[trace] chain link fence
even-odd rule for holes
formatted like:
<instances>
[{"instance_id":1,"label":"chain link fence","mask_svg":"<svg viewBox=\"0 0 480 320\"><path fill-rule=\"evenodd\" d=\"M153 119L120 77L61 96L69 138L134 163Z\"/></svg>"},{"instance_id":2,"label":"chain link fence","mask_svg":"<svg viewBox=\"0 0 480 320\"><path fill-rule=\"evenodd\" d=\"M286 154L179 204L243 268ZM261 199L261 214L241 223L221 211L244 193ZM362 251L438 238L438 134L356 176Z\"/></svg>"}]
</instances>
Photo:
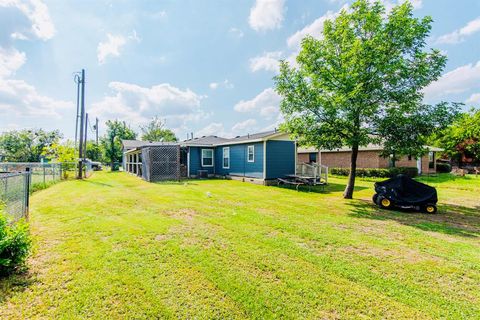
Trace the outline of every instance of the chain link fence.
<instances>
[{"instance_id":1,"label":"chain link fence","mask_svg":"<svg viewBox=\"0 0 480 320\"><path fill-rule=\"evenodd\" d=\"M38 190L45 189L51 184L63 180L76 177L77 173L78 163L31 163L9 162L0 162L0 208L4 207L6 214L15 222L22 218L28 218L28 214L29 194ZM86 178L90 177L94 170L91 162L88 161L83 164L82 172L82 176Z\"/></svg>"},{"instance_id":2,"label":"chain link fence","mask_svg":"<svg viewBox=\"0 0 480 320\"><path fill-rule=\"evenodd\" d=\"M31 176L29 172L18 172L16 173L0 173L0 205L4 208L5 212L13 222L15 222L22 218L28 219L28 216L30 181Z\"/></svg>"},{"instance_id":3,"label":"chain link fence","mask_svg":"<svg viewBox=\"0 0 480 320\"><path fill-rule=\"evenodd\" d=\"M61 163L20 163L7 162L3 163L0 163L0 172L26 172L28 167L31 173L31 185L45 184L44 185L58 181L62 180L62 172L65 168L65 164Z\"/></svg>"}]
</instances>

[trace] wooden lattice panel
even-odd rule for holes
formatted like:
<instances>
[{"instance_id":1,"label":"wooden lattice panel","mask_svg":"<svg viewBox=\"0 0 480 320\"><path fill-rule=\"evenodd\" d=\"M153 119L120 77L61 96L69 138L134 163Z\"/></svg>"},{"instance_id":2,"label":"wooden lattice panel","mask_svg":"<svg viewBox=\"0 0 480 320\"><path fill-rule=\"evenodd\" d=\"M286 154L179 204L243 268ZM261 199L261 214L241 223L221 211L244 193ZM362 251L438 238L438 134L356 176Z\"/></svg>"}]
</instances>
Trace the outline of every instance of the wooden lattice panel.
<instances>
[{"instance_id":1,"label":"wooden lattice panel","mask_svg":"<svg viewBox=\"0 0 480 320\"><path fill-rule=\"evenodd\" d=\"M171 180L176 180L180 179L180 147L175 145L170 146L158 146L149 148L150 176L148 180L152 181Z\"/></svg>"}]
</instances>

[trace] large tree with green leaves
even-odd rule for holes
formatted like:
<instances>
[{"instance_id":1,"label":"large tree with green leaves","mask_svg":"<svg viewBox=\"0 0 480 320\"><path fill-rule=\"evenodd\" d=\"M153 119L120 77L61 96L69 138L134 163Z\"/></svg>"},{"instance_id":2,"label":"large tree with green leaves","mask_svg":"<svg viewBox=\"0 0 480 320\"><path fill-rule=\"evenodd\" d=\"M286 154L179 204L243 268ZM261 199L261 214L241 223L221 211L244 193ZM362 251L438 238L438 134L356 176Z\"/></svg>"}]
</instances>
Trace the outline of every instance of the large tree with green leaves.
<instances>
[{"instance_id":1,"label":"large tree with green leaves","mask_svg":"<svg viewBox=\"0 0 480 320\"><path fill-rule=\"evenodd\" d=\"M57 130L51 131L46 131L42 129L36 129L32 130L15 130L4 133L0 135L0 151L5 157L5 161L18 162L40 162L43 150L58 142L62 137L61 133Z\"/></svg>"},{"instance_id":2,"label":"large tree with green leaves","mask_svg":"<svg viewBox=\"0 0 480 320\"><path fill-rule=\"evenodd\" d=\"M480 162L480 109L472 109L468 112L462 113L451 125L444 129L435 133L432 138L432 142L443 148L444 148L446 154L457 159L461 164L463 158L471 158L476 162Z\"/></svg>"},{"instance_id":3,"label":"large tree with green leaves","mask_svg":"<svg viewBox=\"0 0 480 320\"><path fill-rule=\"evenodd\" d=\"M105 160L111 164L112 171L117 169L114 164L122 161L122 140L128 140L135 139L136 133L125 124L127 123L117 120L108 120L106 123L107 130L105 134L101 139L101 143L105 153L104 156Z\"/></svg>"},{"instance_id":4,"label":"large tree with green leaves","mask_svg":"<svg viewBox=\"0 0 480 320\"><path fill-rule=\"evenodd\" d=\"M281 62L280 73L275 79L277 92L282 96L281 109L285 119L283 129L294 135L301 144L321 148L332 149L348 146L352 149L349 180L344 194L344 198L352 198L354 189L356 165L359 147L372 143L383 143L389 152L406 153L417 155L423 153L424 127L432 129L449 120L452 107L448 105L426 106L422 103L423 98L422 89L440 76L447 59L437 50L426 50L426 43L431 27L432 20L429 16L420 19L413 16L411 4L407 2L394 8L388 14L380 1L357 0L349 9L343 9L334 20L324 22L323 38L318 39L308 36L303 39L300 53L297 57L297 66L291 66L285 61Z\"/></svg>"},{"instance_id":5,"label":"large tree with green leaves","mask_svg":"<svg viewBox=\"0 0 480 320\"><path fill-rule=\"evenodd\" d=\"M153 117L147 125L140 127L142 132L142 141L155 141L170 142L174 142L178 141L178 140L173 131L165 127L165 122L157 117Z\"/></svg>"}]
</instances>

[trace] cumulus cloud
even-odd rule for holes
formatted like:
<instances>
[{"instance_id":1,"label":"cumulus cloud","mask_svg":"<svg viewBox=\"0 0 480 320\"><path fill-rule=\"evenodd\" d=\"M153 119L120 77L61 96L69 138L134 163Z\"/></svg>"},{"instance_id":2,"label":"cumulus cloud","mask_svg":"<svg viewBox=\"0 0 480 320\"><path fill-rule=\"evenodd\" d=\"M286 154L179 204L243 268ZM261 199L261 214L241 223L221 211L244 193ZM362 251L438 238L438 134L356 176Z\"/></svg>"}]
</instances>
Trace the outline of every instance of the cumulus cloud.
<instances>
[{"instance_id":1,"label":"cumulus cloud","mask_svg":"<svg viewBox=\"0 0 480 320\"><path fill-rule=\"evenodd\" d=\"M0 78L8 77L14 74L16 70L17 70L26 62L26 57L24 52L20 52L14 48L6 49L0 47Z\"/></svg>"},{"instance_id":2,"label":"cumulus cloud","mask_svg":"<svg viewBox=\"0 0 480 320\"><path fill-rule=\"evenodd\" d=\"M243 38L244 36L244 32L240 29L233 27L229 29L229 33L234 36L238 38Z\"/></svg>"},{"instance_id":3,"label":"cumulus cloud","mask_svg":"<svg viewBox=\"0 0 480 320\"><path fill-rule=\"evenodd\" d=\"M121 35L113 35L109 33L107 35L107 40L98 44L97 50L97 54L98 62L101 64L105 63L107 57L112 56L116 56L116 57L120 56L120 49L127 43L127 39Z\"/></svg>"},{"instance_id":4,"label":"cumulus cloud","mask_svg":"<svg viewBox=\"0 0 480 320\"><path fill-rule=\"evenodd\" d=\"M441 36L436 40L436 43L441 44L454 44L462 42L468 37L480 31L480 17L479 17L469 22L463 27L452 32Z\"/></svg>"},{"instance_id":5,"label":"cumulus cloud","mask_svg":"<svg viewBox=\"0 0 480 320\"><path fill-rule=\"evenodd\" d=\"M295 49L299 48L301 43L302 39L308 35L313 37L319 39L323 38L323 28L325 21L334 19L338 16L339 12L343 9L348 9L348 5L344 5L338 12L328 11L325 14L318 18L310 24L306 26L302 29L296 32L287 39L287 44L289 48Z\"/></svg>"},{"instance_id":6,"label":"cumulus cloud","mask_svg":"<svg viewBox=\"0 0 480 320\"><path fill-rule=\"evenodd\" d=\"M230 135L225 132L224 126L222 123L214 122L201 129L194 134L194 137L199 137L213 135L224 137L228 137Z\"/></svg>"},{"instance_id":7,"label":"cumulus cloud","mask_svg":"<svg viewBox=\"0 0 480 320\"><path fill-rule=\"evenodd\" d=\"M167 83L156 85L149 88L122 82L112 82L108 85L113 91L111 95L106 96L100 101L92 105L92 114L105 119L112 118L117 118L136 125L143 123L154 116L158 116L166 120L168 126L177 132L184 127L188 121L196 121L206 118L208 115L200 109L200 105L201 101L204 97L195 93L189 89L182 90Z\"/></svg>"},{"instance_id":8,"label":"cumulus cloud","mask_svg":"<svg viewBox=\"0 0 480 320\"><path fill-rule=\"evenodd\" d=\"M258 122L254 119L247 119L247 120L239 122L232 126L232 130L234 133L238 133L243 134L243 133L252 132L252 128L254 132L255 129L254 129L257 123Z\"/></svg>"},{"instance_id":9,"label":"cumulus cloud","mask_svg":"<svg viewBox=\"0 0 480 320\"><path fill-rule=\"evenodd\" d=\"M478 105L476 104L480 105L480 93L475 93L477 94L472 94L466 101L467 104L473 104Z\"/></svg>"},{"instance_id":10,"label":"cumulus cloud","mask_svg":"<svg viewBox=\"0 0 480 320\"><path fill-rule=\"evenodd\" d=\"M215 90L219 88L220 87L222 87L226 89L232 89L234 88L234 84L232 83L227 79L226 79L222 82L213 82L209 84L210 89Z\"/></svg>"},{"instance_id":11,"label":"cumulus cloud","mask_svg":"<svg viewBox=\"0 0 480 320\"><path fill-rule=\"evenodd\" d=\"M49 14L48 7L40 0L28 0L24 1L18 0L0 0L0 7L7 7L14 8L18 9L21 13L27 17L31 25L27 31L34 36L40 39L45 40L51 39L55 33L55 28ZM18 36L22 36L25 40L28 37L24 34L19 32L12 33L12 37Z\"/></svg>"},{"instance_id":12,"label":"cumulus cloud","mask_svg":"<svg viewBox=\"0 0 480 320\"><path fill-rule=\"evenodd\" d=\"M284 6L285 0L256 0L255 5L251 8L249 18L249 23L250 27L256 31L261 31L272 30L280 27L283 21L285 8Z\"/></svg>"},{"instance_id":13,"label":"cumulus cloud","mask_svg":"<svg viewBox=\"0 0 480 320\"><path fill-rule=\"evenodd\" d=\"M468 64L457 68L441 76L441 78L424 89L425 99L429 100L440 99L450 94L457 94L466 92L474 88L480 87L480 60L475 64Z\"/></svg>"},{"instance_id":14,"label":"cumulus cloud","mask_svg":"<svg viewBox=\"0 0 480 320\"><path fill-rule=\"evenodd\" d=\"M260 93L251 100L242 100L234 106L234 110L241 113L254 112L258 113L265 118L270 119L276 117L279 113L279 105L282 98L271 88L267 88Z\"/></svg>"},{"instance_id":15,"label":"cumulus cloud","mask_svg":"<svg viewBox=\"0 0 480 320\"><path fill-rule=\"evenodd\" d=\"M0 79L0 114L4 112L17 116L46 116L59 119L62 111L72 107L73 110L73 105L71 102L58 100L39 94L35 88L31 85L22 80Z\"/></svg>"},{"instance_id":16,"label":"cumulus cloud","mask_svg":"<svg viewBox=\"0 0 480 320\"><path fill-rule=\"evenodd\" d=\"M282 57L282 51L274 51L272 52L264 52L263 55L252 58L249 60L250 66L250 71L254 72L262 70L278 72L279 68L279 61Z\"/></svg>"}]
</instances>

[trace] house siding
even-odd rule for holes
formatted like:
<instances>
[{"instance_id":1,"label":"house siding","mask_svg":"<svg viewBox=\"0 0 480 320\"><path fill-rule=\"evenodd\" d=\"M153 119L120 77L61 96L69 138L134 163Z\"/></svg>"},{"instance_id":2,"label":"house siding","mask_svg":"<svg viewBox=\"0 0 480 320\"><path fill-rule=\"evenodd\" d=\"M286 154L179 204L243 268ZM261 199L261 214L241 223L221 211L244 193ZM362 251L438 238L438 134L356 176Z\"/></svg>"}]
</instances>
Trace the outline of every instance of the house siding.
<instances>
[{"instance_id":1,"label":"house siding","mask_svg":"<svg viewBox=\"0 0 480 320\"><path fill-rule=\"evenodd\" d=\"M266 142L266 179L274 179L283 177L290 174L295 174L295 156L296 150L294 141L282 141L270 140Z\"/></svg>"},{"instance_id":2,"label":"house siding","mask_svg":"<svg viewBox=\"0 0 480 320\"><path fill-rule=\"evenodd\" d=\"M263 141L258 143L250 143L218 146L215 150L215 173L218 175L226 175L247 177L254 178L263 178L263 160L264 154L263 147ZM230 168L223 168L223 147L230 147ZM254 162L247 162L247 147L254 144Z\"/></svg>"},{"instance_id":3,"label":"house siding","mask_svg":"<svg viewBox=\"0 0 480 320\"><path fill-rule=\"evenodd\" d=\"M198 170L207 170L208 174L214 174L215 172L215 165L217 157L216 158L215 148L201 147L189 147L190 156L189 171L189 172L191 176L196 176L198 172ZM203 167L201 164L201 150L203 149L210 149L214 150L214 157L213 161L214 165L213 167Z\"/></svg>"}]
</instances>

